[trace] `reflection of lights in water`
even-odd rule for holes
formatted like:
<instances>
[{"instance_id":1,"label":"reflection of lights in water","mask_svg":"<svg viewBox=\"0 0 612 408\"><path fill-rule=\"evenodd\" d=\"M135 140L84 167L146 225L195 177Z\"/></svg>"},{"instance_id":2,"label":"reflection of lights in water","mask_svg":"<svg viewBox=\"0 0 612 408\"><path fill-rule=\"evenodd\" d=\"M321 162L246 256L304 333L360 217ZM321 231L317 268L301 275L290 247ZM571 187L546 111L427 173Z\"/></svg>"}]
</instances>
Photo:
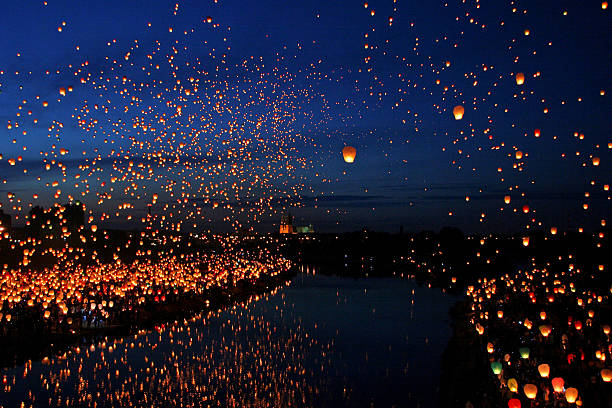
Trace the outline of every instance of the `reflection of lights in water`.
<instances>
[{"instance_id":1,"label":"reflection of lights in water","mask_svg":"<svg viewBox=\"0 0 612 408\"><path fill-rule=\"evenodd\" d=\"M25 366L4 372L3 392L17 404L60 406L212 406L235 407L291 406L306 404L320 392L317 378L325 378L319 374L326 370L326 357L330 352L330 345L319 344L294 317L290 330L275 324L276 319L264 317L270 296L281 296L281 305L271 312L277 317L293 313L292 305L285 301L284 294L274 294L255 297L243 304L236 305L227 310L197 317L117 340L106 339L89 347L75 348L61 356L43 359L42 363L28 362ZM314 364L307 364L314 356L319 357Z\"/></svg>"}]
</instances>

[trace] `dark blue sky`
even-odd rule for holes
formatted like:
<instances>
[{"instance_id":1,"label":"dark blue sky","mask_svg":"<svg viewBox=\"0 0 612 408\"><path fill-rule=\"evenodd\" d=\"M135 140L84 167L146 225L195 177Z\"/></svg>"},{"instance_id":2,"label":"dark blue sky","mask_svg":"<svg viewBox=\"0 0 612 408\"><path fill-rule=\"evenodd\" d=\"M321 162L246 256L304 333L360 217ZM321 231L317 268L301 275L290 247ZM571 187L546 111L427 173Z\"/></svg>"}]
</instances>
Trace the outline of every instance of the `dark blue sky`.
<instances>
[{"instance_id":1,"label":"dark blue sky","mask_svg":"<svg viewBox=\"0 0 612 408\"><path fill-rule=\"evenodd\" d=\"M66 203L71 197L83 200L97 222L126 227L136 226L157 193L153 209L158 222L182 222L182 229L226 230L249 226L261 231L273 230L285 205L291 203L298 222L314 224L321 231L355 230L364 227L395 231L402 225L408 230L433 229L452 224L468 231L519 231L525 228L596 226L609 212L610 155L612 103L610 99L612 51L610 10L601 10L601 2L567 2L385 1L354 2L350 1L200 1L12 2L0 16L0 120L2 124L0 201L5 211L22 218L32 204ZM357 147L357 160L350 165L343 162L340 149L346 144ZM457 122L450 113L457 104L465 106L465 117ZM513 76L524 72L526 83L518 87ZM510 205L503 204L507 193L513 198ZM600 166L592 165L592 157L600 157ZM524 204L531 206L528 215L521 212Z\"/></svg>"}]
</instances>

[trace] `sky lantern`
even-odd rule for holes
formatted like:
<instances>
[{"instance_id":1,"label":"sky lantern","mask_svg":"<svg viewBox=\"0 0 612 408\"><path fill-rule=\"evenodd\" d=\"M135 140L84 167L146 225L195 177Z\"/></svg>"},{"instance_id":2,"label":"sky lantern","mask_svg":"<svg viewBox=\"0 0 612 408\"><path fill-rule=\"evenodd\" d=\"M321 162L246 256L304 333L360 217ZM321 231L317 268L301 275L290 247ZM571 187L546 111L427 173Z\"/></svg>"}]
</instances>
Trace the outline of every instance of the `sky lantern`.
<instances>
[{"instance_id":1,"label":"sky lantern","mask_svg":"<svg viewBox=\"0 0 612 408\"><path fill-rule=\"evenodd\" d=\"M513 398L508 401L508 407L511 408L521 408L521 403L519 399Z\"/></svg>"},{"instance_id":2,"label":"sky lantern","mask_svg":"<svg viewBox=\"0 0 612 408\"><path fill-rule=\"evenodd\" d=\"M538 367L538 371L542 378L548 378L550 373L550 366L547 364L540 364Z\"/></svg>"},{"instance_id":3,"label":"sky lantern","mask_svg":"<svg viewBox=\"0 0 612 408\"><path fill-rule=\"evenodd\" d=\"M523 390L527 398L531 399L535 399L535 398L537 394L537 386L533 384L526 384L523 388Z\"/></svg>"},{"instance_id":4,"label":"sky lantern","mask_svg":"<svg viewBox=\"0 0 612 408\"><path fill-rule=\"evenodd\" d=\"M516 379L512 378L510 378L507 383L508 389L513 392L517 392L518 388L518 384Z\"/></svg>"},{"instance_id":5,"label":"sky lantern","mask_svg":"<svg viewBox=\"0 0 612 408\"><path fill-rule=\"evenodd\" d=\"M564 382L563 378L559 377L556 377L551 380L554 392L558 392L559 393L563 392L564 388Z\"/></svg>"},{"instance_id":6,"label":"sky lantern","mask_svg":"<svg viewBox=\"0 0 612 408\"><path fill-rule=\"evenodd\" d=\"M502 366L501 362L497 361L495 361L490 364L492 370L495 375L499 375L500 374L502 370Z\"/></svg>"},{"instance_id":7,"label":"sky lantern","mask_svg":"<svg viewBox=\"0 0 612 408\"><path fill-rule=\"evenodd\" d=\"M602 378L604 382L611 382L612 380L612 370L608 369L602 369L600 373Z\"/></svg>"},{"instance_id":8,"label":"sky lantern","mask_svg":"<svg viewBox=\"0 0 612 408\"><path fill-rule=\"evenodd\" d=\"M527 347L522 347L519 349L519 353L522 359L528 359L530 354L530 349Z\"/></svg>"},{"instance_id":9,"label":"sky lantern","mask_svg":"<svg viewBox=\"0 0 612 408\"><path fill-rule=\"evenodd\" d=\"M522 159L523 155L523 152L519 150L515 152L515 158L518 160Z\"/></svg>"},{"instance_id":10,"label":"sky lantern","mask_svg":"<svg viewBox=\"0 0 612 408\"><path fill-rule=\"evenodd\" d=\"M504 198L504 200L505 204L509 204L511 201L511 197L510 195L506 195Z\"/></svg>"},{"instance_id":11,"label":"sky lantern","mask_svg":"<svg viewBox=\"0 0 612 408\"><path fill-rule=\"evenodd\" d=\"M567 402L571 403L575 403L578 397L578 391L576 388L570 387L571 388L567 388L565 392L565 395Z\"/></svg>"},{"instance_id":12,"label":"sky lantern","mask_svg":"<svg viewBox=\"0 0 612 408\"><path fill-rule=\"evenodd\" d=\"M557 227L551 227L550 232L552 235L556 235L557 233Z\"/></svg>"},{"instance_id":13,"label":"sky lantern","mask_svg":"<svg viewBox=\"0 0 612 408\"><path fill-rule=\"evenodd\" d=\"M522 208L523 213L527 214L527 212L528 214L530 209L528 205L524 205Z\"/></svg>"},{"instance_id":14,"label":"sky lantern","mask_svg":"<svg viewBox=\"0 0 612 408\"><path fill-rule=\"evenodd\" d=\"M542 325L540 326L539 327L540 332L544 337L548 337L550 334L552 330L552 328L548 325Z\"/></svg>"},{"instance_id":15,"label":"sky lantern","mask_svg":"<svg viewBox=\"0 0 612 408\"><path fill-rule=\"evenodd\" d=\"M529 240L530 240L528 236L522 238L522 242L523 246L527 247L528 245L529 247Z\"/></svg>"},{"instance_id":16,"label":"sky lantern","mask_svg":"<svg viewBox=\"0 0 612 408\"><path fill-rule=\"evenodd\" d=\"M523 73L517 73L516 76L516 84L519 85L523 85L525 80L525 77Z\"/></svg>"},{"instance_id":17,"label":"sky lantern","mask_svg":"<svg viewBox=\"0 0 612 408\"><path fill-rule=\"evenodd\" d=\"M534 131L534 135L536 138L540 137L541 133L540 129L535 129Z\"/></svg>"},{"instance_id":18,"label":"sky lantern","mask_svg":"<svg viewBox=\"0 0 612 408\"><path fill-rule=\"evenodd\" d=\"M66 96L66 89L64 87L60 87L59 90L60 95L62 96Z\"/></svg>"},{"instance_id":19,"label":"sky lantern","mask_svg":"<svg viewBox=\"0 0 612 408\"><path fill-rule=\"evenodd\" d=\"M456 105L453 110L453 114L456 120L460 120L462 119L465 112L465 110L463 106L461 105Z\"/></svg>"},{"instance_id":20,"label":"sky lantern","mask_svg":"<svg viewBox=\"0 0 612 408\"><path fill-rule=\"evenodd\" d=\"M356 150L354 147L350 146L345 146L342 150L342 154L345 162L348 163L353 163L356 155Z\"/></svg>"},{"instance_id":21,"label":"sky lantern","mask_svg":"<svg viewBox=\"0 0 612 408\"><path fill-rule=\"evenodd\" d=\"M593 156L592 161L593 166L599 166L600 162L600 158L598 157L594 157Z\"/></svg>"}]
</instances>

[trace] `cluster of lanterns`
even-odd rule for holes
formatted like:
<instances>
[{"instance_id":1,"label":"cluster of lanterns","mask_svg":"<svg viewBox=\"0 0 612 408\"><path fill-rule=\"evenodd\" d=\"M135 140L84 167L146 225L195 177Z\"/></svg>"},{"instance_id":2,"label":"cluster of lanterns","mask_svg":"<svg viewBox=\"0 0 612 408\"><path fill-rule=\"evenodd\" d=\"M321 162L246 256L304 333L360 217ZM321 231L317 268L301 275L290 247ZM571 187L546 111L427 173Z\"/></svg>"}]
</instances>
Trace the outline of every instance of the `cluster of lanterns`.
<instances>
[{"instance_id":1,"label":"cluster of lanterns","mask_svg":"<svg viewBox=\"0 0 612 408\"><path fill-rule=\"evenodd\" d=\"M533 268L527 271L520 270L513 274L506 274L497 279L478 279L478 285L470 286L467 291L473 313L471 320L478 338L487 341L486 350L492 373L498 378L500 390L507 390L514 395L507 402L509 407L521 407L521 399L534 400L544 397L547 401L560 400L579 406L583 404L579 387L592 387L589 381L577 383L576 378L590 378L588 373L578 375L578 365L587 360L591 376L606 385L601 390L610 390L607 385L612 381L612 370L607 367L612 356L612 340L610 336L609 315L604 312L609 307L610 295L608 290L580 289L574 282L584 280L584 272L575 267L576 258L570 255L567 271L554 273L546 268ZM525 345L514 349L508 347L517 342ZM569 377L574 384L566 384Z\"/></svg>"}]
</instances>

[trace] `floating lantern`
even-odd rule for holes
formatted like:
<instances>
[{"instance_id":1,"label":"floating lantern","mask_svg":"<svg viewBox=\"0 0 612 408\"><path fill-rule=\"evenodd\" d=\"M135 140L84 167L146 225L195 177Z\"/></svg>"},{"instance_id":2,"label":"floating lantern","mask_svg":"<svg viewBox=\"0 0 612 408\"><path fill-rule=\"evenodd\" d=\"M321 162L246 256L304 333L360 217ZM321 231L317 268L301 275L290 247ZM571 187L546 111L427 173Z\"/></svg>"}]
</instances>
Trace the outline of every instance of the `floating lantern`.
<instances>
[{"instance_id":1,"label":"floating lantern","mask_svg":"<svg viewBox=\"0 0 612 408\"><path fill-rule=\"evenodd\" d=\"M559 393L563 392L564 386L564 382L563 378L559 377L556 377L551 380L553 388L554 391Z\"/></svg>"},{"instance_id":2,"label":"floating lantern","mask_svg":"<svg viewBox=\"0 0 612 408\"><path fill-rule=\"evenodd\" d=\"M497 361L491 363L491 368L494 374L498 375L500 374L502 370L502 366L501 362Z\"/></svg>"},{"instance_id":3,"label":"floating lantern","mask_svg":"<svg viewBox=\"0 0 612 408\"><path fill-rule=\"evenodd\" d=\"M571 403L575 403L578 397L578 391L576 388L570 387L571 388L567 388L565 392L565 395L567 402Z\"/></svg>"},{"instance_id":4,"label":"floating lantern","mask_svg":"<svg viewBox=\"0 0 612 408\"><path fill-rule=\"evenodd\" d=\"M527 398L531 399L535 399L535 398L537 394L537 386L532 384L526 384L523 388L523 390Z\"/></svg>"},{"instance_id":5,"label":"floating lantern","mask_svg":"<svg viewBox=\"0 0 612 408\"><path fill-rule=\"evenodd\" d=\"M356 155L356 150L354 147L350 146L345 146L342 150L343 157L345 162L348 163L353 163Z\"/></svg>"},{"instance_id":6,"label":"floating lantern","mask_svg":"<svg viewBox=\"0 0 612 408\"><path fill-rule=\"evenodd\" d=\"M521 408L521 403L519 399L513 398L508 401L508 407L511 408Z\"/></svg>"},{"instance_id":7,"label":"floating lantern","mask_svg":"<svg viewBox=\"0 0 612 408\"><path fill-rule=\"evenodd\" d=\"M510 378L507 383L508 389L513 392L517 392L518 388L518 384L516 379L512 378Z\"/></svg>"},{"instance_id":8,"label":"floating lantern","mask_svg":"<svg viewBox=\"0 0 612 408\"><path fill-rule=\"evenodd\" d=\"M523 347L519 349L519 352L522 359L528 359L530 355L530 349L527 347Z\"/></svg>"},{"instance_id":9,"label":"floating lantern","mask_svg":"<svg viewBox=\"0 0 612 408\"><path fill-rule=\"evenodd\" d=\"M538 371L543 378L548 378L550 373L550 366L547 364L540 364L538 367Z\"/></svg>"},{"instance_id":10,"label":"floating lantern","mask_svg":"<svg viewBox=\"0 0 612 408\"><path fill-rule=\"evenodd\" d=\"M462 119L465 112L464 106L458 105L456 106L455 106L453 110L453 114L456 120L460 120Z\"/></svg>"},{"instance_id":11,"label":"floating lantern","mask_svg":"<svg viewBox=\"0 0 612 408\"><path fill-rule=\"evenodd\" d=\"M523 85L525 80L525 75L522 73L517 73L515 77L517 86L518 85Z\"/></svg>"},{"instance_id":12,"label":"floating lantern","mask_svg":"<svg viewBox=\"0 0 612 408\"><path fill-rule=\"evenodd\" d=\"M552 328L548 325L542 325L538 327L541 333L544 337L548 337L550 334L552 330Z\"/></svg>"}]
</instances>

